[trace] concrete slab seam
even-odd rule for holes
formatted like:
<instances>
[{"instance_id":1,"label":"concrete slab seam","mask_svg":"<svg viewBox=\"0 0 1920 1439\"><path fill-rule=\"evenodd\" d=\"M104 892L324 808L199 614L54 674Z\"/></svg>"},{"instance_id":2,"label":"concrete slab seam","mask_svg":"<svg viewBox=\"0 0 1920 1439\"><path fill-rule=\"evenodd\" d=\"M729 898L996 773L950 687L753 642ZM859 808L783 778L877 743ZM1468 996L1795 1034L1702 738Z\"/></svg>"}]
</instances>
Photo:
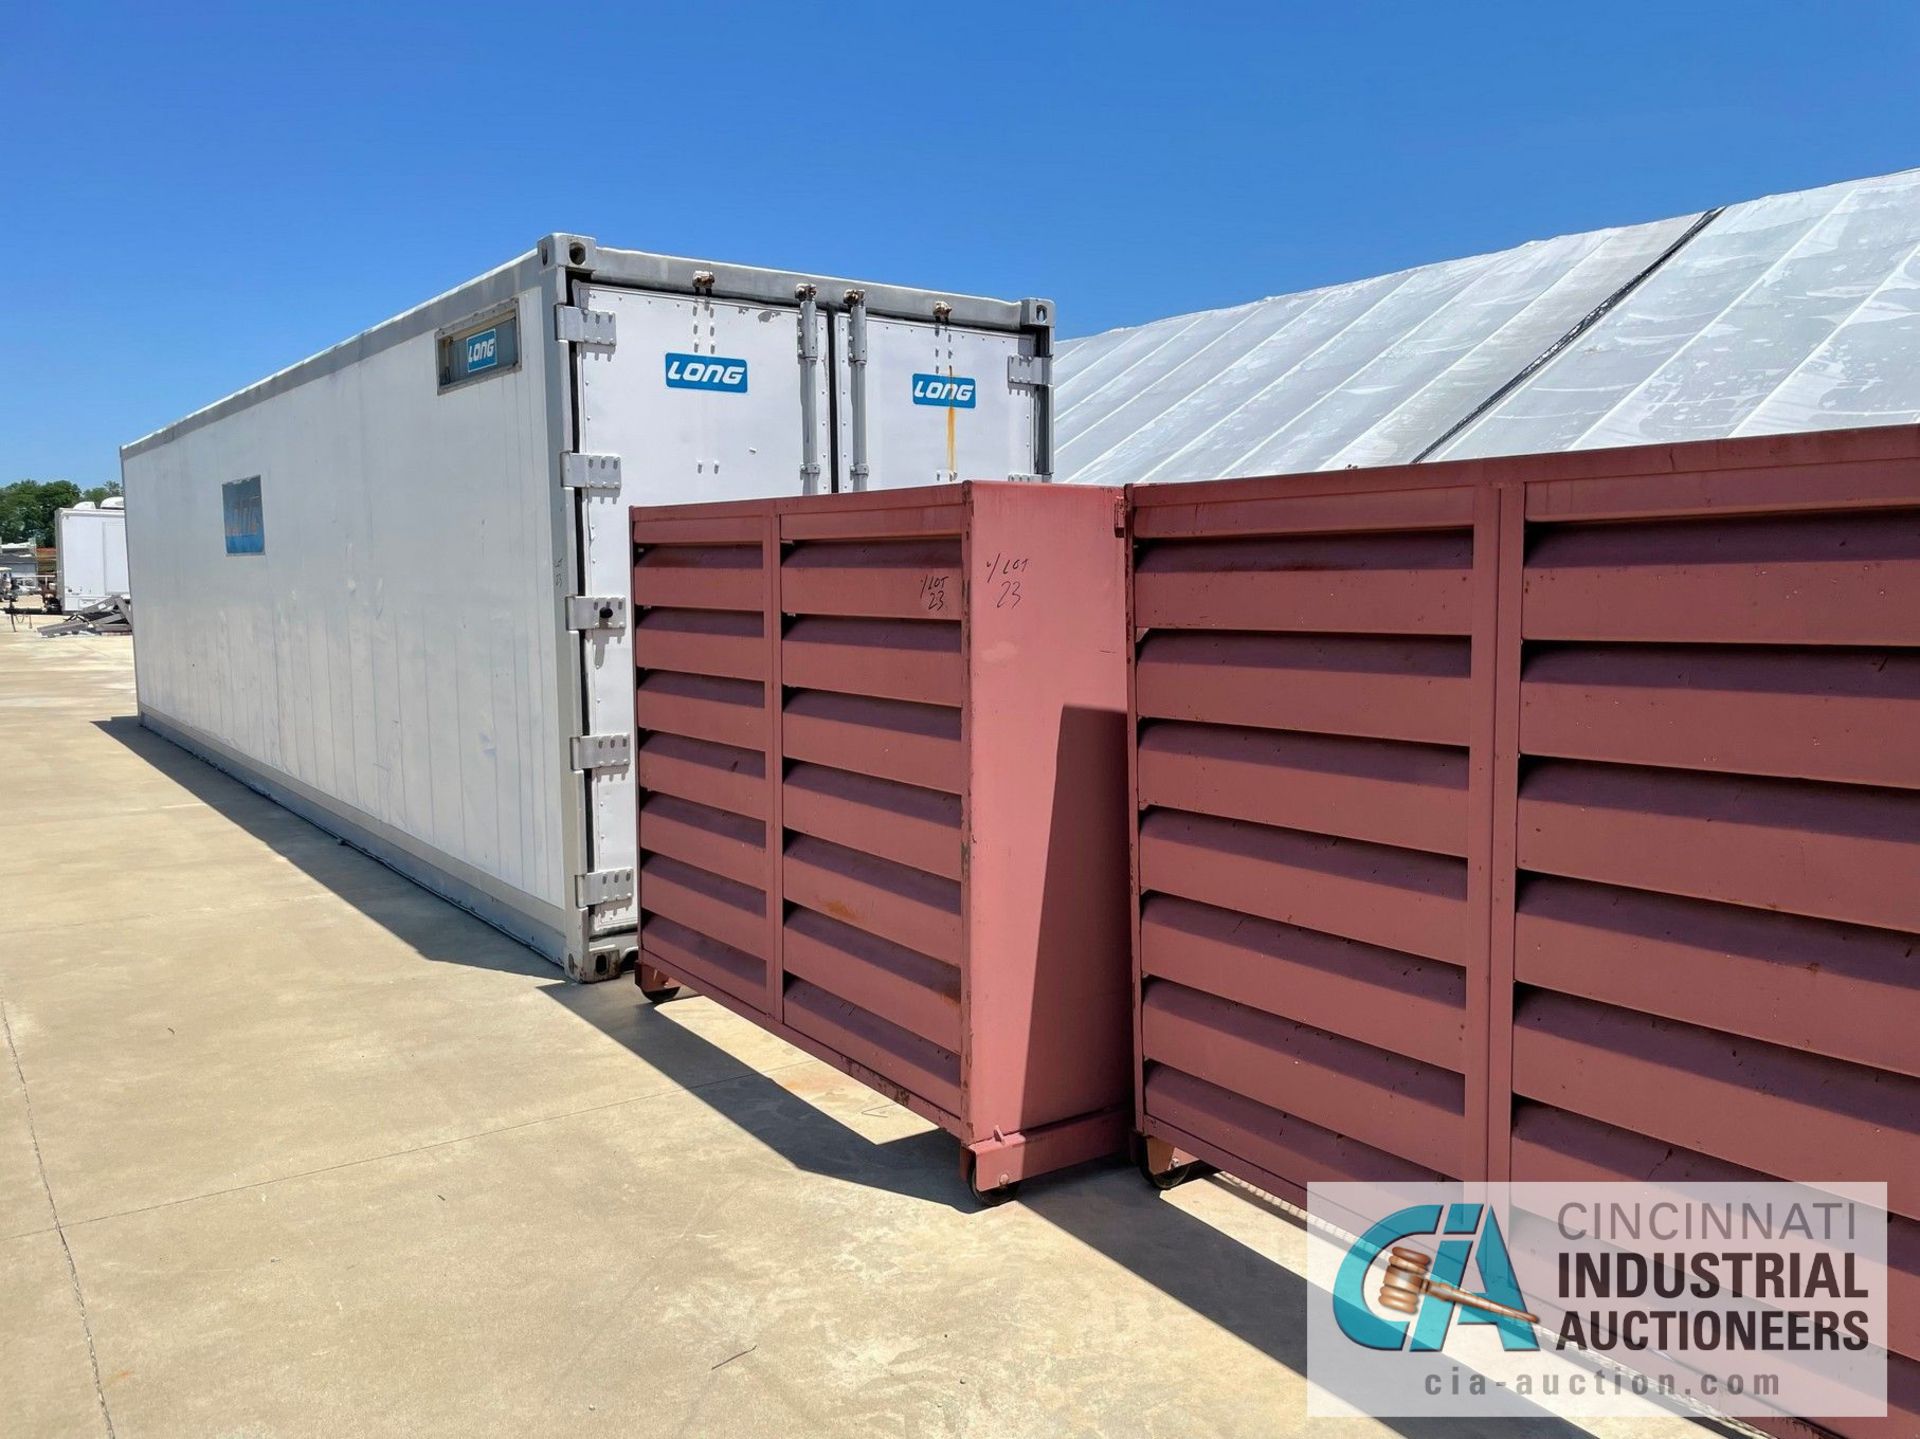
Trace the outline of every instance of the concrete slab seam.
<instances>
[{"instance_id":1,"label":"concrete slab seam","mask_svg":"<svg viewBox=\"0 0 1920 1439\"><path fill-rule=\"evenodd\" d=\"M35 1124L30 1090L13 1037L4 994L0 992L0 1035L4 1036L9 1058L21 1089L22 1101L37 1174L54 1220L53 1230L58 1234L86 1342L94 1391L108 1439L117 1439L117 1433L103 1385L100 1366L81 1281L70 1245L59 1217L58 1207L47 1178Z\"/></svg>"}]
</instances>

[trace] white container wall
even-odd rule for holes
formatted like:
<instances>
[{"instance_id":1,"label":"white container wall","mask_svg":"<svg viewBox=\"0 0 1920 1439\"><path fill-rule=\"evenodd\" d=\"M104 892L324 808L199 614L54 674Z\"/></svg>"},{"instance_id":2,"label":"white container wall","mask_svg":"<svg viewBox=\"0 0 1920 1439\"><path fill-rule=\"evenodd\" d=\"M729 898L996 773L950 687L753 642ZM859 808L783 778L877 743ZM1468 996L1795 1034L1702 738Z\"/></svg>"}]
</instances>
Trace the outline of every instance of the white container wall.
<instances>
[{"instance_id":1,"label":"white container wall","mask_svg":"<svg viewBox=\"0 0 1920 1439\"><path fill-rule=\"evenodd\" d=\"M57 582L61 608L68 613L112 596L129 596L126 522L123 508L85 505L55 511Z\"/></svg>"},{"instance_id":2,"label":"white container wall","mask_svg":"<svg viewBox=\"0 0 1920 1439\"><path fill-rule=\"evenodd\" d=\"M1045 325L1050 322L1051 306L1044 301L1030 302L1032 326L1018 330L972 328L938 320L897 319L868 314L864 302L835 317L835 355L848 358L836 366L837 489L900 488L983 478L1003 479L1030 463L1029 479L1051 469L1038 454L1027 462L1037 427L1049 424Z\"/></svg>"},{"instance_id":3,"label":"white container wall","mask_svg":"<svg viewBox=\"0 0 1920 1439\"><path fill-rule=\"evenodd\" d=\"M979 478L1045 478L1050 468L1050 302L989 300L607 249L584 237L556 234L508 265L126 447L122 453L133 576L138 587L137 678L142 721L531 945L583 979L610 976L633 951L629 506Z\"/></svg>"}]
</instances>

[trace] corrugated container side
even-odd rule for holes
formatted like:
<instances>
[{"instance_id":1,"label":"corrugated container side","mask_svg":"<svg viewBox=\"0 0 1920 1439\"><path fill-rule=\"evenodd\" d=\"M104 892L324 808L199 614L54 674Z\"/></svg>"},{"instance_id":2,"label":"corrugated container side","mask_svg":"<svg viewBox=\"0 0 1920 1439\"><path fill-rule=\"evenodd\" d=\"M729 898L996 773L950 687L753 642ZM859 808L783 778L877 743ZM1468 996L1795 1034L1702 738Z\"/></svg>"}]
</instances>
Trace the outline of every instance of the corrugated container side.
<instances>
[{"instance_id":1,"label":"corrugated container side","mask_svg":"<svg viewBox=\"0 0 1920 1439\"><path fill-rule=\"evenodd\" d=\"M1476 701L1473 678L1491 662L1492 523L1470 488L1426 486L1399 492L1135 510L1134 579L1139 1018L1143 1113L1183 1138L1211 1140L1249 1161L1270 1186L1296 1194L1307 1179L1466 1176L1483 1168L1487 866L1483 838L1492 712Z\"/></svg>"},{"instance_id":2,"label":"corrugated container side","mask_svg":"<svg viewBox=\"0 0 1920 1439\"><path fill-rule=\"evenodd\" d=\"M1494 1111L1494 1141L1516 1178L1885 1180L1889 1185L1890 1417L1818 1421L1849 1437L1920 1433L1920 756L1920 462L1910 430L1802 442L1677 447L1670 475L1526 484L1507 500L1515 604L1503 633L1500 843L1503 876L1496 1006L1512 1015L1496 1065L1511 1065L1510 1104Z\"/></svg>"},{"instance_id":3,"label":"corrugated container side","mask_svg":"<svg viewBox=\"0 0 1920 1439\"><path fill-rule=\"evenodd\" d=\"M1313 1180L1441 1175L1526 1179L1887 1181L1890 1211L1890 1418L1818 1421L1849 1437L1920 1433L1920 659L1920 432L1902 428L1132 491L1139 1117L1144 1133L1294 1197Z\"/></svg>"},{"instance_id":4,"label":"corrugated container side","mask_svg":"<svg viewBox=\"0 0 1920 1439\"><path fill-rule=\"evenodd\" d=\"M965 948L963 815L967 801L962 718L968 693L961 586L969 506L958 502L862 516L856 523L828 522L804 511L784 517L780 586L783 729L801 748L782 752L782 1013L794 1029L852 1058L938 1109L950 1125L965 1128L962 1073ZM902 775L895 758L908 736L945 750L939 774Z\"/></svg>"},{"instance_id":5,"label":"corrugated container side","mask_svg":"<svg viewBox=\"0 0 1920 1439\"><path fill-rule=\"evenodd\" d=\"M1106 1151L1120 1143L1127 1087L1124 833L1118 812L1125 766L1124 561L1114 492L972 484L786 501L636 509L633 519L641 981L682 980L835 1063L959 1135L988 1187Z\"/></svg>"},{"instance_id":6,"label":"corrugated container side","mask_svg":"<svg viewBox=\"0 0 1920 1439\"><path fill-rule=\"evenodd\" d=\"M633 574L636 743L633 772L639 793L637 889L647 894L640 921L641 942L708 993L721 992L763 1013L768 1007L766 898L772 888L766 830L771 811L767 693L770 667L763 631L768 587L763 552L766 524L758 515L703 525L679 526L674 540L650 543L637 556Z\"/></svg>"}]
</instances>

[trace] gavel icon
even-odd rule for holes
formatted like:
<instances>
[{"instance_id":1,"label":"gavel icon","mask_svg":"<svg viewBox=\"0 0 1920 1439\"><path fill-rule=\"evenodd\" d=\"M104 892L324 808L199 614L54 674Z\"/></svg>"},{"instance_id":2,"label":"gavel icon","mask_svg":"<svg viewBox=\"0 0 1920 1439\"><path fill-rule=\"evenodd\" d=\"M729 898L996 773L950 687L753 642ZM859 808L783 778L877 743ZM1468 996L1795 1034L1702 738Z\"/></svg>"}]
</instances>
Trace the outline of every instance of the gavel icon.
<instances>
[{"instance_id":1,"label":"gavel icon","mask_svg":"<svg viewBox=\"0 0 1920 1439\"><path fill-rule=\"evenodd\" d=\"M1471 1294L1429 1277L1433 1257L1412 1247L1394 1246L1390 1251L1378 1298L1382 1307L1410 1315L1418 1312L1423 1294L1447 1302L1532 1323L1540 1322L1537 1315Z\"/></svg>"}]
</instances>

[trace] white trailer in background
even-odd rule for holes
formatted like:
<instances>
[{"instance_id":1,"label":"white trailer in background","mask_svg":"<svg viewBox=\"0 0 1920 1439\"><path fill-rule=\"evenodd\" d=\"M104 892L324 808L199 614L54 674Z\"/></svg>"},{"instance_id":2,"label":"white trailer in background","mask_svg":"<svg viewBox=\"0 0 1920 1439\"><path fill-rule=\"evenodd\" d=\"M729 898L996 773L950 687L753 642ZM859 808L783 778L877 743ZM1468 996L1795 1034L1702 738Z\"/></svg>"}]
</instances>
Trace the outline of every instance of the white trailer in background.
<instances>
[{"instance_id":1,"label":"white trailer in background","mask_svg":"<svg viewBox=\"0 0 1920 1439\"><path fill-rule=\"evenodd\" d=\"M87 502L55 512L57 592L61 611L70 613L113 596L129 597L126 518L121 499L110 498L97 507Z\"/></svg>"},{"instance_id":2,"label":"white trailer in background","mask_svg":"<svg viewBox=\"0 0 1920 1439\"><path fill-rule=\"evenodd\" d=\"M532 946L581 979L610 977L636 949L628 510L630 506L901 486L980 478L1046 480L1051 466L1051 302L995 300L610 249L586 237L557 233L509 264L123 448L122 465L141 620L134 645L142 722Z\"/></svg>"}]
</instances>

